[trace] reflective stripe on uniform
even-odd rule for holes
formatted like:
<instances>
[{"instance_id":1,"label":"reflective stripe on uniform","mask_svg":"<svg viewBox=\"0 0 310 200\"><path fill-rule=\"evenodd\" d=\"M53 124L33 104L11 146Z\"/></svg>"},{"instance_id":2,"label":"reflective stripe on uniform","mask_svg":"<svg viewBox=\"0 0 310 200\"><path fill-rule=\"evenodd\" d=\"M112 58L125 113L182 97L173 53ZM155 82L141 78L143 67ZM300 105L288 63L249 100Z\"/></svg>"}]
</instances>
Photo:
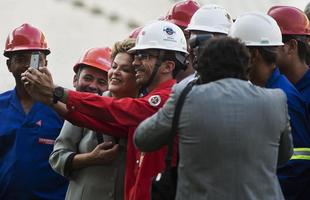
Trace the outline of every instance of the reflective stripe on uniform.
<instances>
[{"instance_id":1,"label":"reflective stripe on uniform","mask_svg":"<svg viewBox=\"0 0 310 200\"><path fill-rule=\"evenodd\" d=\"M310 148L294 148L294 153L292 157L290 158L293 159L299 159L306 160L310 160Z\"/></svg>"}]
</instances>

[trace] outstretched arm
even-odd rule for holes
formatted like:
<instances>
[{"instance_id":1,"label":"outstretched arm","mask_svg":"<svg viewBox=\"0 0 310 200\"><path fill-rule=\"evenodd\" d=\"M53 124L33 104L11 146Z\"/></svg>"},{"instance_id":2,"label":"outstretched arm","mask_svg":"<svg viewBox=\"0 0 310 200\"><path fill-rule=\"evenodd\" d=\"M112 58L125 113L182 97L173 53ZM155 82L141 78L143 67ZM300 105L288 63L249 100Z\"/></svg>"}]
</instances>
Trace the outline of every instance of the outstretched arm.
<instances>
[{"instance_id":1,"label":"outstretched arm","mask_svg":"<svg viewBox=\"0 0 310 200\"><path fill-rule=\"evenodd\" d=\"M89 112L82 113L78 111L73 111L69 112L66 105L67 101L67 97L70 90L65 89L63 97L55 104L53 101L53 92L56 86L53 84L53 80L51 75L47 68L48 67L40 67L39 70L34 69L30 68L22 74L22 80L28 93L36 100L41 102L51 107L62 116L69 121L75 125L89 128L89 129L110 134L117 137L127 137L128 129L119 125L115 123L110 123L106 120L101 120L100 115L93 115ZM93 94L89 94L91 95L100 97L100 96Z\"/></svg>"}]
</instances>

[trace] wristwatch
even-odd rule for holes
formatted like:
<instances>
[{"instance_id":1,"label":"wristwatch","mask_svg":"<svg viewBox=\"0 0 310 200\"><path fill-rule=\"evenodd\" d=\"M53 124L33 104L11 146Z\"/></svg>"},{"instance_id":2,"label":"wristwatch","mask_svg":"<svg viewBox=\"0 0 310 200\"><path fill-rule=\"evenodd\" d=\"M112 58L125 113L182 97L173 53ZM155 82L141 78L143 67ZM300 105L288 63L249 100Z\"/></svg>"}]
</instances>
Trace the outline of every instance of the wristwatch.
<instances>
[{"instance_id":1,"label":"wristwatch","mask_svg":"<svg viewBox=\"0 0 310 200\"><path fill-rule=\"evenodd\" d=\"M64 88L62 87L56 87L53 92L53 103L56 104L59 100L63 98L64 94Z\"/></svg>"}]
</instances>

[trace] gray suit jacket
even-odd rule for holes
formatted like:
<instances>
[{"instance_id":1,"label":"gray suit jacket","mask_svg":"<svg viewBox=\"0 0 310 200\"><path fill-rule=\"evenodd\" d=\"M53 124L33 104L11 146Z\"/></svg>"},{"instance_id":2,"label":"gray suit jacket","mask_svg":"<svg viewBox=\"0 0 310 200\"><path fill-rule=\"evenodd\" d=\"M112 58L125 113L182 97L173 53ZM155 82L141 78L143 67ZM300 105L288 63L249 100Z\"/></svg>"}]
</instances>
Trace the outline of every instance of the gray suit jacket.
<instances>
[{"instance_id":1,"label":"gray suit jacket","mask_svg":"<svg viewBox=\"0 0 310 200\"><path fill-rule=\"evenodd\" d=\"M248 82L236 79L223 79L211 83L195 86L187 96L180 116L179 127L179 151L180 155L178 169L177 200L275 200L284 199L276 175L277 164L286 162L292 154L293 150L285 94L279 89L264 89L253 85ZM176 85L173 89L173 93L162 109L154 115L141 123L137 129L134 139L137 148L143 151L152 151L159 148L168 142L175 105L180 93L184 87Z\"/></svg>"},{"instance_id":2,"label":"gray suit jacket","mask_svg":"<svg viewBox=\"0 0 310 200\"><path fill-rule=\"evenodd\" d=\"M111 199L122 200L124 197L124 178L125 170L126 148L126 143L125 139L120 139L120 149L118 158L111 163L106 165L102 165L92 166L72 171L69 177L67 176L70 180L66 196L66 200L106 200ZM66 176L65 171L66 162L71 154L76 153L82 153L91 152L98 144L96 133L90 130L72 125L72 124L66 120L60 134L56 140L53 151L50 156L49 161L52 168L61 175ZM110 136L104 135L103 140L106 141L111 141Z\"/></svg>"}]
</instances>

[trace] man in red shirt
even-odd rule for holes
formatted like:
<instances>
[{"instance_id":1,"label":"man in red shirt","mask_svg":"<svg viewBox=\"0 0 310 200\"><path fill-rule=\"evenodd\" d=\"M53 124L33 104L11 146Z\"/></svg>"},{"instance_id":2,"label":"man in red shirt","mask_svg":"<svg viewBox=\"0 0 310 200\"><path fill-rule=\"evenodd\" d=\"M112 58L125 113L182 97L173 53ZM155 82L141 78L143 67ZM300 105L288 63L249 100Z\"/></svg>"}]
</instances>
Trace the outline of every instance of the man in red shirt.
<instances>
[{"instance_id":1,"label":"man in red shirt","mask_svg":"<svg viewBox=\"0 0 310 200\"><path fill-rule=\"evenodd\" d=\"M98 132L108 133L117 137L128 137L125 185L125 199L130 200L150 200L150 194L151 178L155 176L165 168L165 164L164 160L166 153L166 147L155 152L149 153L140 152L134 147L132 139L135 130L139 123L156 112L164 103L168 98L172 87L175 83L174 77L179 71L184 69L186 65L187 46L185 37L181 29L172 23L163 21L158 21L144 27L139 34L137 40L135 47L128 51L134 54L134 59L133 64L135 67L137 83L142 86L141 92L145 94L142 98L132 98L115 99L108 97L102 97L97 95L81 93L54 86L50 74L46 68L40 68L40 71L31 69L24 73L22 78L29 92L38 100L50 105L57 111L64 116L65 119L79 126L90 128Z\"/></svg>"}]
</instances>

